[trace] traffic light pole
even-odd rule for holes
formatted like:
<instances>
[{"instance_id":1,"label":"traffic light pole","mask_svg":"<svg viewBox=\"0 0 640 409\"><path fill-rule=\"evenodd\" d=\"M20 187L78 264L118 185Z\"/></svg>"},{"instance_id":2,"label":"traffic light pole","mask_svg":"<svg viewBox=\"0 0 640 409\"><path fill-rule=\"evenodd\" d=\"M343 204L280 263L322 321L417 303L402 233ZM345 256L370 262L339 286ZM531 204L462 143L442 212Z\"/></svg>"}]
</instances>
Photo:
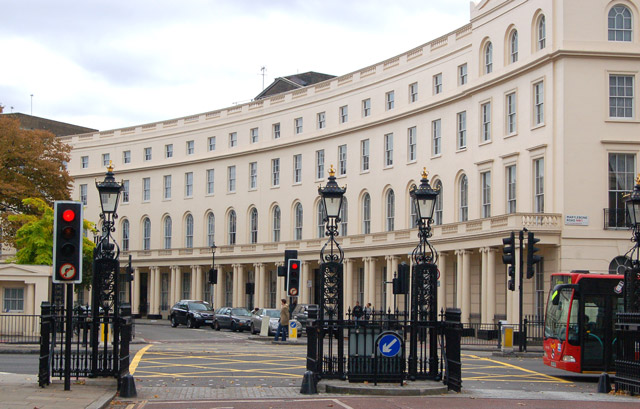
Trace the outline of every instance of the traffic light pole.
<instances>
[{"instance_id":1,"label":"traffic light pole","mask_svg":"<svg viewBox=\"0 0 640 409\"><path fill-rule=\"evenodd\" d=\"M523 352L523 348L524 342L523 338L526 331L523 331L523 250L524 234L525 229L519 231L519 269L518 273L519 285L519 346L519 352Z\"/></svg>"}]
</instances>

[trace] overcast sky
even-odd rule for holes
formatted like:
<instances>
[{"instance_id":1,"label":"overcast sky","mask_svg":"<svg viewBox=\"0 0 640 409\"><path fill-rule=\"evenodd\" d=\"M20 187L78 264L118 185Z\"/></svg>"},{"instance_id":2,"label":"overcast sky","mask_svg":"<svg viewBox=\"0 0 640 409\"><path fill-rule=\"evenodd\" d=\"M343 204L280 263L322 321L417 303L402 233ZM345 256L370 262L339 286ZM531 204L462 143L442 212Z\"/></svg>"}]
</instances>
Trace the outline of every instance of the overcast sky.
<instances>
[{"instance_id":1,"label":"overcast sky","mask_svg":"<svg viewBox=\"0 0 640 409\"><path fill-rule=\"evenodd\" d=\"M276 77L311 71L341 76L402 53L467 24L469 20L469 0L81 0L0 0L0 104L5 106L5 112L20 112L33 115L103 130L132 126L210 111L249 101L264 89L260 67L266 67L265 87Z\"/></svg>"}]
</instances>

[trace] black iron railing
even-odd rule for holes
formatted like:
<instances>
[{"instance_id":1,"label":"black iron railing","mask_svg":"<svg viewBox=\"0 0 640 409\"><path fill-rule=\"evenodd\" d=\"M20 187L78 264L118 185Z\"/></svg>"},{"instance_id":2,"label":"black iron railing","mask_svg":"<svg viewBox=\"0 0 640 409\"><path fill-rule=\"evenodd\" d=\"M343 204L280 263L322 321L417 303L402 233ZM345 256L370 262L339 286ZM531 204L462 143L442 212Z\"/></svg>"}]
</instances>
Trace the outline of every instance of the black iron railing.
<instances>
[{"instance_id":1,"label":"black iron railing","mask_svg":"<svg viewBox=\"0 0 640 409\"><path fill-rule=\"evenodd\" d=\"M0 343L15 344L38 344L40 340L40 315L8 314L2 314L0 317Z\"/></svg>"},{"instance_id":2,"label":"black iron railing","mask_svg":"<svg viewBox=\"0 0 640 409\"><path fill-rule=\"evenodd\" d=\"M463 323L461 344L464 346L483 346L501 348L501 339L502 323ZM526 315L523 321L523 334L526 335L526 342L528 346L541 346L543 341L544 327L544 318L531 315ZM520 334L519 325L517 324L508 324L514 328L514 345L519 345Z\"/></svg>"}]
</instances>

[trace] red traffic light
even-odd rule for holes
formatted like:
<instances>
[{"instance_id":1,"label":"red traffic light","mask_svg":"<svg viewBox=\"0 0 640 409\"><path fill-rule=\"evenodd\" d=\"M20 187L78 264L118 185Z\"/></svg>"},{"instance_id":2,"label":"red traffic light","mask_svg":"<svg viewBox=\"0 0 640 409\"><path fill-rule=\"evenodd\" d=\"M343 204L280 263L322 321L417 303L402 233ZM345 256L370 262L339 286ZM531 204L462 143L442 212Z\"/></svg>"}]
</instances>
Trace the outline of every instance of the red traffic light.
<instances>
[{"instance_id":1,"label":"red traffic light","mask_svg":"<svg viewBox=\"0 0 640 409\"><path fill-rule=\"evenodd\" d=\"M297 269L298 268L298 264L294 262L294 263L291 264L291 268L293 269Z\"/></svg>"},{"instance_id":2,"label":"red traffic light","mask_svg":"<svg viewBox=\"0 0 640 409\"><path fill-rule=\"evenodd\" d=\"M62 215L63 220L67 222L70 222L74 220L76 215L74 211L70 209L68 209L64 211Z\"/></svg>"}]
</instances>

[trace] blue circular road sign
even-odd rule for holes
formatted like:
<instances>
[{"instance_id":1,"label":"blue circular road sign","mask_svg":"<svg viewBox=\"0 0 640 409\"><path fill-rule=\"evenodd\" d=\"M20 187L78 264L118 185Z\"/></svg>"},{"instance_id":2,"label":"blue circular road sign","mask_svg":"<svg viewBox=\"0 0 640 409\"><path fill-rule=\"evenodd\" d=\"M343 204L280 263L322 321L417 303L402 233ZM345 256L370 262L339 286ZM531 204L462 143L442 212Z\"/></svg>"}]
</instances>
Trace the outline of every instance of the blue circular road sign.
<instances>
[{"instance_id":1,"label":"blue circular road sign","mask_svg":"<svg viewBox=\"0 0 640 409\"><path fill-rule=\"evenodd\" d=\"M396 356L400 352L401 348L401 341L398 334L392 333L386 333L381 336L378 341L378 351L382 356L390 358Z\"/></svg>"}]
</instances>

